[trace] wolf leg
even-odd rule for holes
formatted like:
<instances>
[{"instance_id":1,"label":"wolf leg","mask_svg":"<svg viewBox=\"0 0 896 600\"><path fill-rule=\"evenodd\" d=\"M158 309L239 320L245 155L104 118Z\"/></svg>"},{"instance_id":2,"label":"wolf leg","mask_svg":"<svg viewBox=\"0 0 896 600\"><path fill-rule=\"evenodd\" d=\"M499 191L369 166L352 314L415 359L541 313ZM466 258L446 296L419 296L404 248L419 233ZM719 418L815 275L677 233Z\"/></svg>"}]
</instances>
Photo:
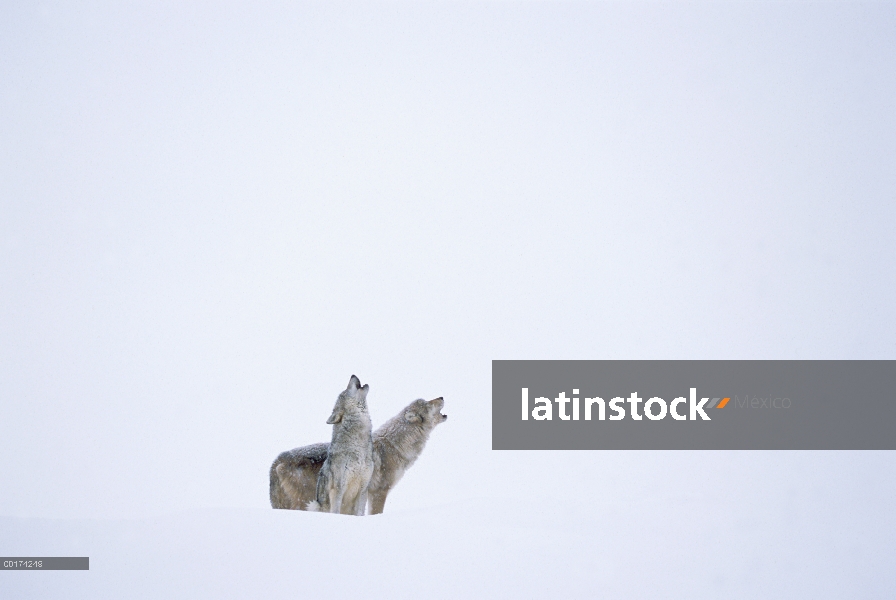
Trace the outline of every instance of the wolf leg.
<instances>
[{"instance_id":1,"label":"wolf leg","mask_svg":"<svg viewBox=\"0 0 896 600\"><path fill-rule=\"evenodd\" d=\"M328 473L322 468L318 476L315 493L317 508L312 509L311 504L308 505L309 509L316 510L323 512L329 512L329 498L330 500L329 491L330 487Z\"/></svg>"},{"instance_id":2,"label":"wolf leg","mask_svg":"<svg viewBox=\"0 0 896 600\"><path fill-rule=\"evenodd\" d=\"M359 495L356 484L351 486L347 487L342 499L342 505L341 514L352 515L356 515L357 510L356 509Z\"/></svg>"},{"instance_id":3,"label":"wolf leg","mask_svg":"<svg viewBox=\"0 0 896 600\"><path fill-rule=\"evenodd\" d=\"M378 492L369 495L369 503L370 507L369 514L379 514L383 513L384 505L388 491L384 492Z\"/></svg>"},{"instance_id":4,"label":"wolf leg","mask_svg":"<svg viewBox=\"0 0 896 600\"><path fill-rule=\"evenodd\" d=\"M353 514L356 516L364 516L368 495L366 488L364 491L358 494L355 500L353 508Z\"/></svg>"},{"instance_id":5,"label":"wolf leg","mask_svg":"<svg viewBox=\"0 0 896 600\"><path fill-rule=\"evenodd\" d=\"M273 508L305 510L305 505L314 499L313 474L307 473L305 469L293 467L280 463L272 470L271 501ZM274 481L276 475L276 487Z\"/></svg>"},{"instance_id":6,"label":"wolf leg","mask_svg":"<svg viewBox=\"0 0 896 600\"><path fill-rule=\"evenodd\" d=\"M335 489L331 487L329 491L329 512L336 514L340 514L344 493L344 489Z\"/></svg>"}]
</instances>

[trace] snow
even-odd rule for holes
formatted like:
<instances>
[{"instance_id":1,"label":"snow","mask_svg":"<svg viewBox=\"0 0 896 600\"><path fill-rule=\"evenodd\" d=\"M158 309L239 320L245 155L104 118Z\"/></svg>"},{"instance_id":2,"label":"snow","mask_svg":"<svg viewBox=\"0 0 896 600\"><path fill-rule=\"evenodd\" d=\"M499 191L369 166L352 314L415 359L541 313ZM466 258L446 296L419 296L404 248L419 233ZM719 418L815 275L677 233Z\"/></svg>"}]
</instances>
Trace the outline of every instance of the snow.
<instances>
[{"instance_id":1,"label":"snow","mask_svg":"<svg viewBox=\"0 0 896 600\"><path fill-rule=\"evenodd\" d=\"M559 497L553 506L484 499L360 518L325 514L265 509L204 509L139 520L65 520L0 518L0 550L24 555L90 555L89 572L0 572L0 598L309 598L313 597L434 598L482 597L503 598L566 597L665 598L892 598L896 588L892 570L894 518L891 511L853 510L823 500L801 508L802 519L782 510L781 497L758 503L704 503L692 496L627 502L568 502Z\"/></svg>"}]
</instances>

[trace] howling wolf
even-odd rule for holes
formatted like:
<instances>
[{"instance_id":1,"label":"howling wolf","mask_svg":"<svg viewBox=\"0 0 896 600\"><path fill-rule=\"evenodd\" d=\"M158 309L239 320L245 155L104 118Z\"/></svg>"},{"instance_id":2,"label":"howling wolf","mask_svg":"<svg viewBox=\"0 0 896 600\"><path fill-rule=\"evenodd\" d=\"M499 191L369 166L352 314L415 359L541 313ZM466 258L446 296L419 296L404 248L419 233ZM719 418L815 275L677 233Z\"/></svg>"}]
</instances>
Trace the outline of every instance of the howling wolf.
<instances>
[{"instance_id":1,"label":"howling wolf","mask_svg":"<svg viewBox=\"0 0 896 600\"><path fill-rule=\"evenodd\" d=\"M294 457L305 461L323 457L315 479L314 492L309 499L307 509L361 516L364 514L368 486L374 470L371 424L366 402L369 385L361 386L358 378L353 374L346 389L339 395L331 415L326 422L334 425L331 443L306 456ZM285 465L292 463L293 451L281 454L271 467L271 502L296 508L290 497L300 491L311 491L310 478L290 477Z\"/></svg>"},{"instance_id":2,"label":"howling wolf","mask_svg":"<svg viewBox=\"0 0 896 600\"><path fill-rule=\"evenodd\" d=\"M394 417L382 425L373 435L374 472L368 488L369 514L382 514L387 495L421 454L434 427L448 419L441 412L445 402L441 397L428 401L418 399L411 403ZM270 470L270 500L273 508L294 509L303 510L316 508L316 485L318 474L327 458L329 445L324 442L294 449L283 453L277 457Z\"/></svg>"}]
</instances>

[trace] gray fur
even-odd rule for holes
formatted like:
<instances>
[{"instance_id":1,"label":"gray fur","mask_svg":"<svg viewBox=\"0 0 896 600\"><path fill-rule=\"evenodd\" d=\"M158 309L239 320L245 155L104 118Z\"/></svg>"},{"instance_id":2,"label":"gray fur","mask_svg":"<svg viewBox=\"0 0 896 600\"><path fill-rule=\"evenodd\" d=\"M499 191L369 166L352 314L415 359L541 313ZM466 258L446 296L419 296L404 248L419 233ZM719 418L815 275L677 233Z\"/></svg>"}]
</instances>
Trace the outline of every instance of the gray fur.
<instances>
[{"instance_id":1,"label":"gray fur","mask_svg":"<svg viewBox=\"0 0 896 600\"><path fill-rule=\"evenodd\" d=\"M309 502L316 498L317 481L320 470L327 457L329 443L319 443L297 448L281 453L270 467L270 499L272 508L305 510Z\"/></svg>"},{"instance_id":2,"label":"gray fur","mask_svg":"<svg viewBox=\"0 0 896 600\"><path fill-rule=\"evenodd\" d=\"M428 401L418 399L411 403L401 412L384 423L374 434L374 452L375 470L368 489L369 503L369 514L379 514L383 512L387 495L421 454L432 431L437 425L447 420L447 416L440 413L445 401L441 397Z\"/></svg>"},{"instance_id":3,"label":"gray fur","mask_svg":"<svg viewBox=\"0 0 896 600\"><path fill-rule=\"evenodd\" d=\"M327 423L334 425L332 437L327 456L319 472L316 488L316 499L320 511L363 516L367 500L368 486L374 470L371 424L366 402L369 385L361 386L357 377L352 375L346 390L340 394Z\"/></svg>"},{"instance_id":4,"label":"gray fur","mask_svg":"<svg viewBox=\"0 0 896 600\"><path fill-rule=\"evenodd\" d=\"M440 412L444 405L442 397L427 402L421 399L415 400L373 433L374 470L368 489L369 515L382 513L387 495L421 454L430 434L435 427L448 418ZM316 489L308 482L316 482L329 448L329 444L313 444L282 453L271 467L270 493L272 506L276 508L305 510L316 498Z\"/></svg>"}]
</instances>

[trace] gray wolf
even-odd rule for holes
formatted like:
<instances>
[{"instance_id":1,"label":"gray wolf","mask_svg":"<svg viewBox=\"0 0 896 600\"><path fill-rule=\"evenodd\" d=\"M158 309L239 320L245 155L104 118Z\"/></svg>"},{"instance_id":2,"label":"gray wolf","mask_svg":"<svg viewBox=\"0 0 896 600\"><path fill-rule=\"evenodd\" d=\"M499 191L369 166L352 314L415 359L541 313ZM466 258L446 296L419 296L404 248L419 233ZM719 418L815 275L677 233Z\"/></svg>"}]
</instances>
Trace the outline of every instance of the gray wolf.
<instances>
[{"instance_id":1,"label":"gray wolf","mask_svg":"<svg viewBox=\"0 0 896 600\"><path fill-rule=\"evenodd\" d=\"M382 514L387 495L421 454L434 427L448 419L441 412L445 402L441 397L428 401L417 399L373 432L374 470L368 489L369 514ZM316 500L316 481L327 456L329 445L324 442L297 448L280 454L274 462L270 471L270 500L273 508L304 510Z\"/></svg>"},{"instance_id":2,"label":"gray wolf","mask_svg":"<svg viewBox=\"0 0 896 600\"><path fill-rule=\"evenodd\" d=\"M270 469L270 499L272 507L281 509L306 510L309 503L316 500L316 492L318 475L327 456L329 443L319 443L297 448L281 453L275 460Z\"/></svg>"},{"instance_id":3,"label":"gray wolf","mask_svg":"<svg viewBox=\"0 0 896 600\"><path fill-rule=\"evenodd\" d=\"M308 508L340 514L363 516L367 499L368 488L374 469L372 438L372 428L366 401L369 385L361 386L358 378L353 374L346 389L338 397L331 415L326 422L334 426L326 460L322 464L316 483L316 506Z\"/></svg>"}]
</instances>

